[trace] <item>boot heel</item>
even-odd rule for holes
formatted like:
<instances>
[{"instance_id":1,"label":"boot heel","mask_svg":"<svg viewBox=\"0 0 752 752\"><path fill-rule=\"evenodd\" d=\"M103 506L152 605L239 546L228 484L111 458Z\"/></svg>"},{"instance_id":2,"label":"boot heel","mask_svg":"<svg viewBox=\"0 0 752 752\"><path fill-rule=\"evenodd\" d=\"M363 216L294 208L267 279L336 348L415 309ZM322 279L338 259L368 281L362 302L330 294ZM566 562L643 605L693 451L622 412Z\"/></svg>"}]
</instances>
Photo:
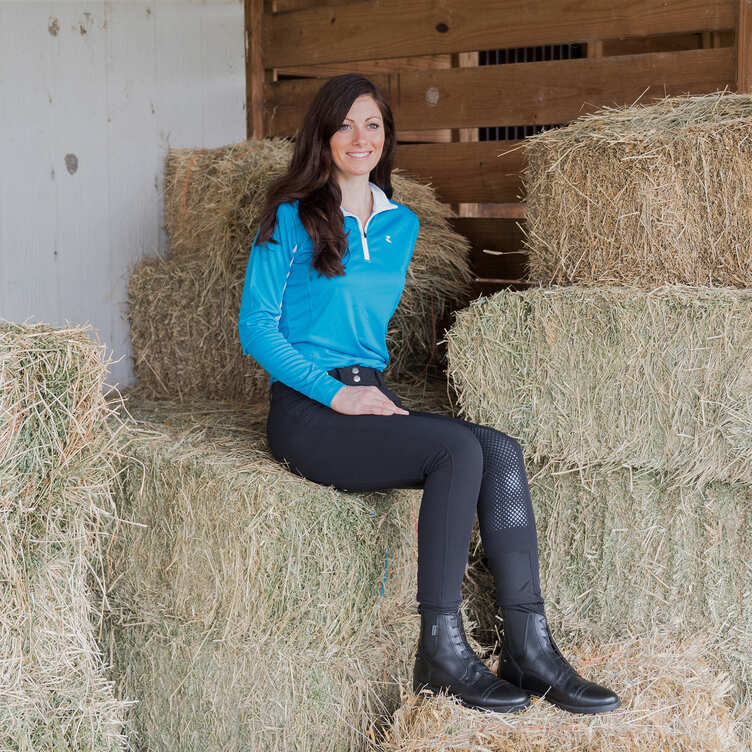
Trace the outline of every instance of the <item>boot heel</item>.
<instances>
[{"instance_id":1,"label":"boot heel","mask_svg":"<svg viewBox=\"0 0 752 752\"><path fill-rule=\"evenodd\" d=\"M463 706L475 710L483 712L491 712L518 713L528 708L531 702L530 698L522 704L512 704L504 706L499 706L492 708L482 705L477 705L470 703L461 697L457 696L458 701Z\"/></svg>"}]
</instances>

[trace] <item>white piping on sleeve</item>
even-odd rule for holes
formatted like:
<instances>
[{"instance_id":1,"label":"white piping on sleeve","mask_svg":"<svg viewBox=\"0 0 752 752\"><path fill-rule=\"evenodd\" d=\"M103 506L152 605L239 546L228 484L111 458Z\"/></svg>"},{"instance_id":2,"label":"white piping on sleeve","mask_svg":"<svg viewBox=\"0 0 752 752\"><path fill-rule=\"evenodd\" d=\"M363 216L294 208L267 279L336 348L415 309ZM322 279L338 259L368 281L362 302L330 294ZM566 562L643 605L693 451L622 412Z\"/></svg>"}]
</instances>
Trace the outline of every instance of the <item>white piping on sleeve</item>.
<instances>
[{"instance_id":1,"label":"white piping on sleeve","mask_svg":"<svg viewBox=\"0 0 752 752\"><path fill-rule=\"evenodd\" d=\"M293 249L292 255L290 260L290 264L288 270L283 288L282 293L280 300L280 311L276 319L278 324L281 318L283 302L284 296L290 275L296 252L298 248L297 243Z\"/></svg>"}]
</instances>

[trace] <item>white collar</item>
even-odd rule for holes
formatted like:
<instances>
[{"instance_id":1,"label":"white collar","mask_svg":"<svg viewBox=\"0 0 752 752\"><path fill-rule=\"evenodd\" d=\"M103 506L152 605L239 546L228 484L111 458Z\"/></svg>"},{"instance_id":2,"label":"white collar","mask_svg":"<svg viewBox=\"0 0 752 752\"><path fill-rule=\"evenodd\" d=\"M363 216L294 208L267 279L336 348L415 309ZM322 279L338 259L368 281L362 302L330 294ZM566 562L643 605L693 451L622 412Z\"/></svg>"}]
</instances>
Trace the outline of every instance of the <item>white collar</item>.
<instances>
[{"instance_id":1,"label":"white collar","mask_svg":"<svg viewBox=\"0 0 752 752\"><path fill-rule=\"evenodd\" d=\"M373 198L373 210L371 216L372 216L380 212L399 208L398 205L390 201L382 189L375 184L369 181L369 185ZM356 215L350 212L342 206L339 206L344 216L349 216L356 217Z\"/></svg>"}]
</instances>

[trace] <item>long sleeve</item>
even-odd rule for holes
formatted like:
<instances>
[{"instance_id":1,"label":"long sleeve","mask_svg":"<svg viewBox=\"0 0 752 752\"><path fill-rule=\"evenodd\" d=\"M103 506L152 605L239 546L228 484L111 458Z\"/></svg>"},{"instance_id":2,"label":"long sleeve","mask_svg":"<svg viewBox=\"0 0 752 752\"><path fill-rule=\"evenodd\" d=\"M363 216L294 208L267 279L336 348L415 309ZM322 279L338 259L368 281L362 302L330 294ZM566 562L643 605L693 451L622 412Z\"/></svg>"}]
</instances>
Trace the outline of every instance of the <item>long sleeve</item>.
<instances>
[{"instance_id":1,"label":"long sleeve","mask_svg":"<svg viewBox=\"0 0 752 752\"><path fill-rule=\"evenodd\" d=\"M288 342L279 328L284 292L297 248L292 224L295 219L291 214L296 210L291 206L283 204L278 209L273 238L277 243L253 244L246 271L238 324L240 341L244 354L251 356L274 378L329 407L343 384L306 358Z\"/></svg>"}]
</instances>

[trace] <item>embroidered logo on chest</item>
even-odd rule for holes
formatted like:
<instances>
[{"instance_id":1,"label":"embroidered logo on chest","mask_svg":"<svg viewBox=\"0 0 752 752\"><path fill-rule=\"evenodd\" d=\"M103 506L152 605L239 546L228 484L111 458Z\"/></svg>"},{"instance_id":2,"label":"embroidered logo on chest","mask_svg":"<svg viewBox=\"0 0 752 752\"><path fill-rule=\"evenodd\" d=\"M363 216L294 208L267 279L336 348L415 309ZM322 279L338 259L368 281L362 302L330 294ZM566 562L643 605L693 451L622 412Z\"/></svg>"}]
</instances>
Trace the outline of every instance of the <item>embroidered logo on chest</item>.
<instances>
[{"instance_id":1,"label":"embroidered logo on chest","mask_svg":"<svg viewBox=\"0 0 752 752\"><path fill-rule=\"evenodd\" d=\"M390 235L386 235L385 238L386 242L390 244L392 243L391 237Z\"/></svg>"}]
</instances>

